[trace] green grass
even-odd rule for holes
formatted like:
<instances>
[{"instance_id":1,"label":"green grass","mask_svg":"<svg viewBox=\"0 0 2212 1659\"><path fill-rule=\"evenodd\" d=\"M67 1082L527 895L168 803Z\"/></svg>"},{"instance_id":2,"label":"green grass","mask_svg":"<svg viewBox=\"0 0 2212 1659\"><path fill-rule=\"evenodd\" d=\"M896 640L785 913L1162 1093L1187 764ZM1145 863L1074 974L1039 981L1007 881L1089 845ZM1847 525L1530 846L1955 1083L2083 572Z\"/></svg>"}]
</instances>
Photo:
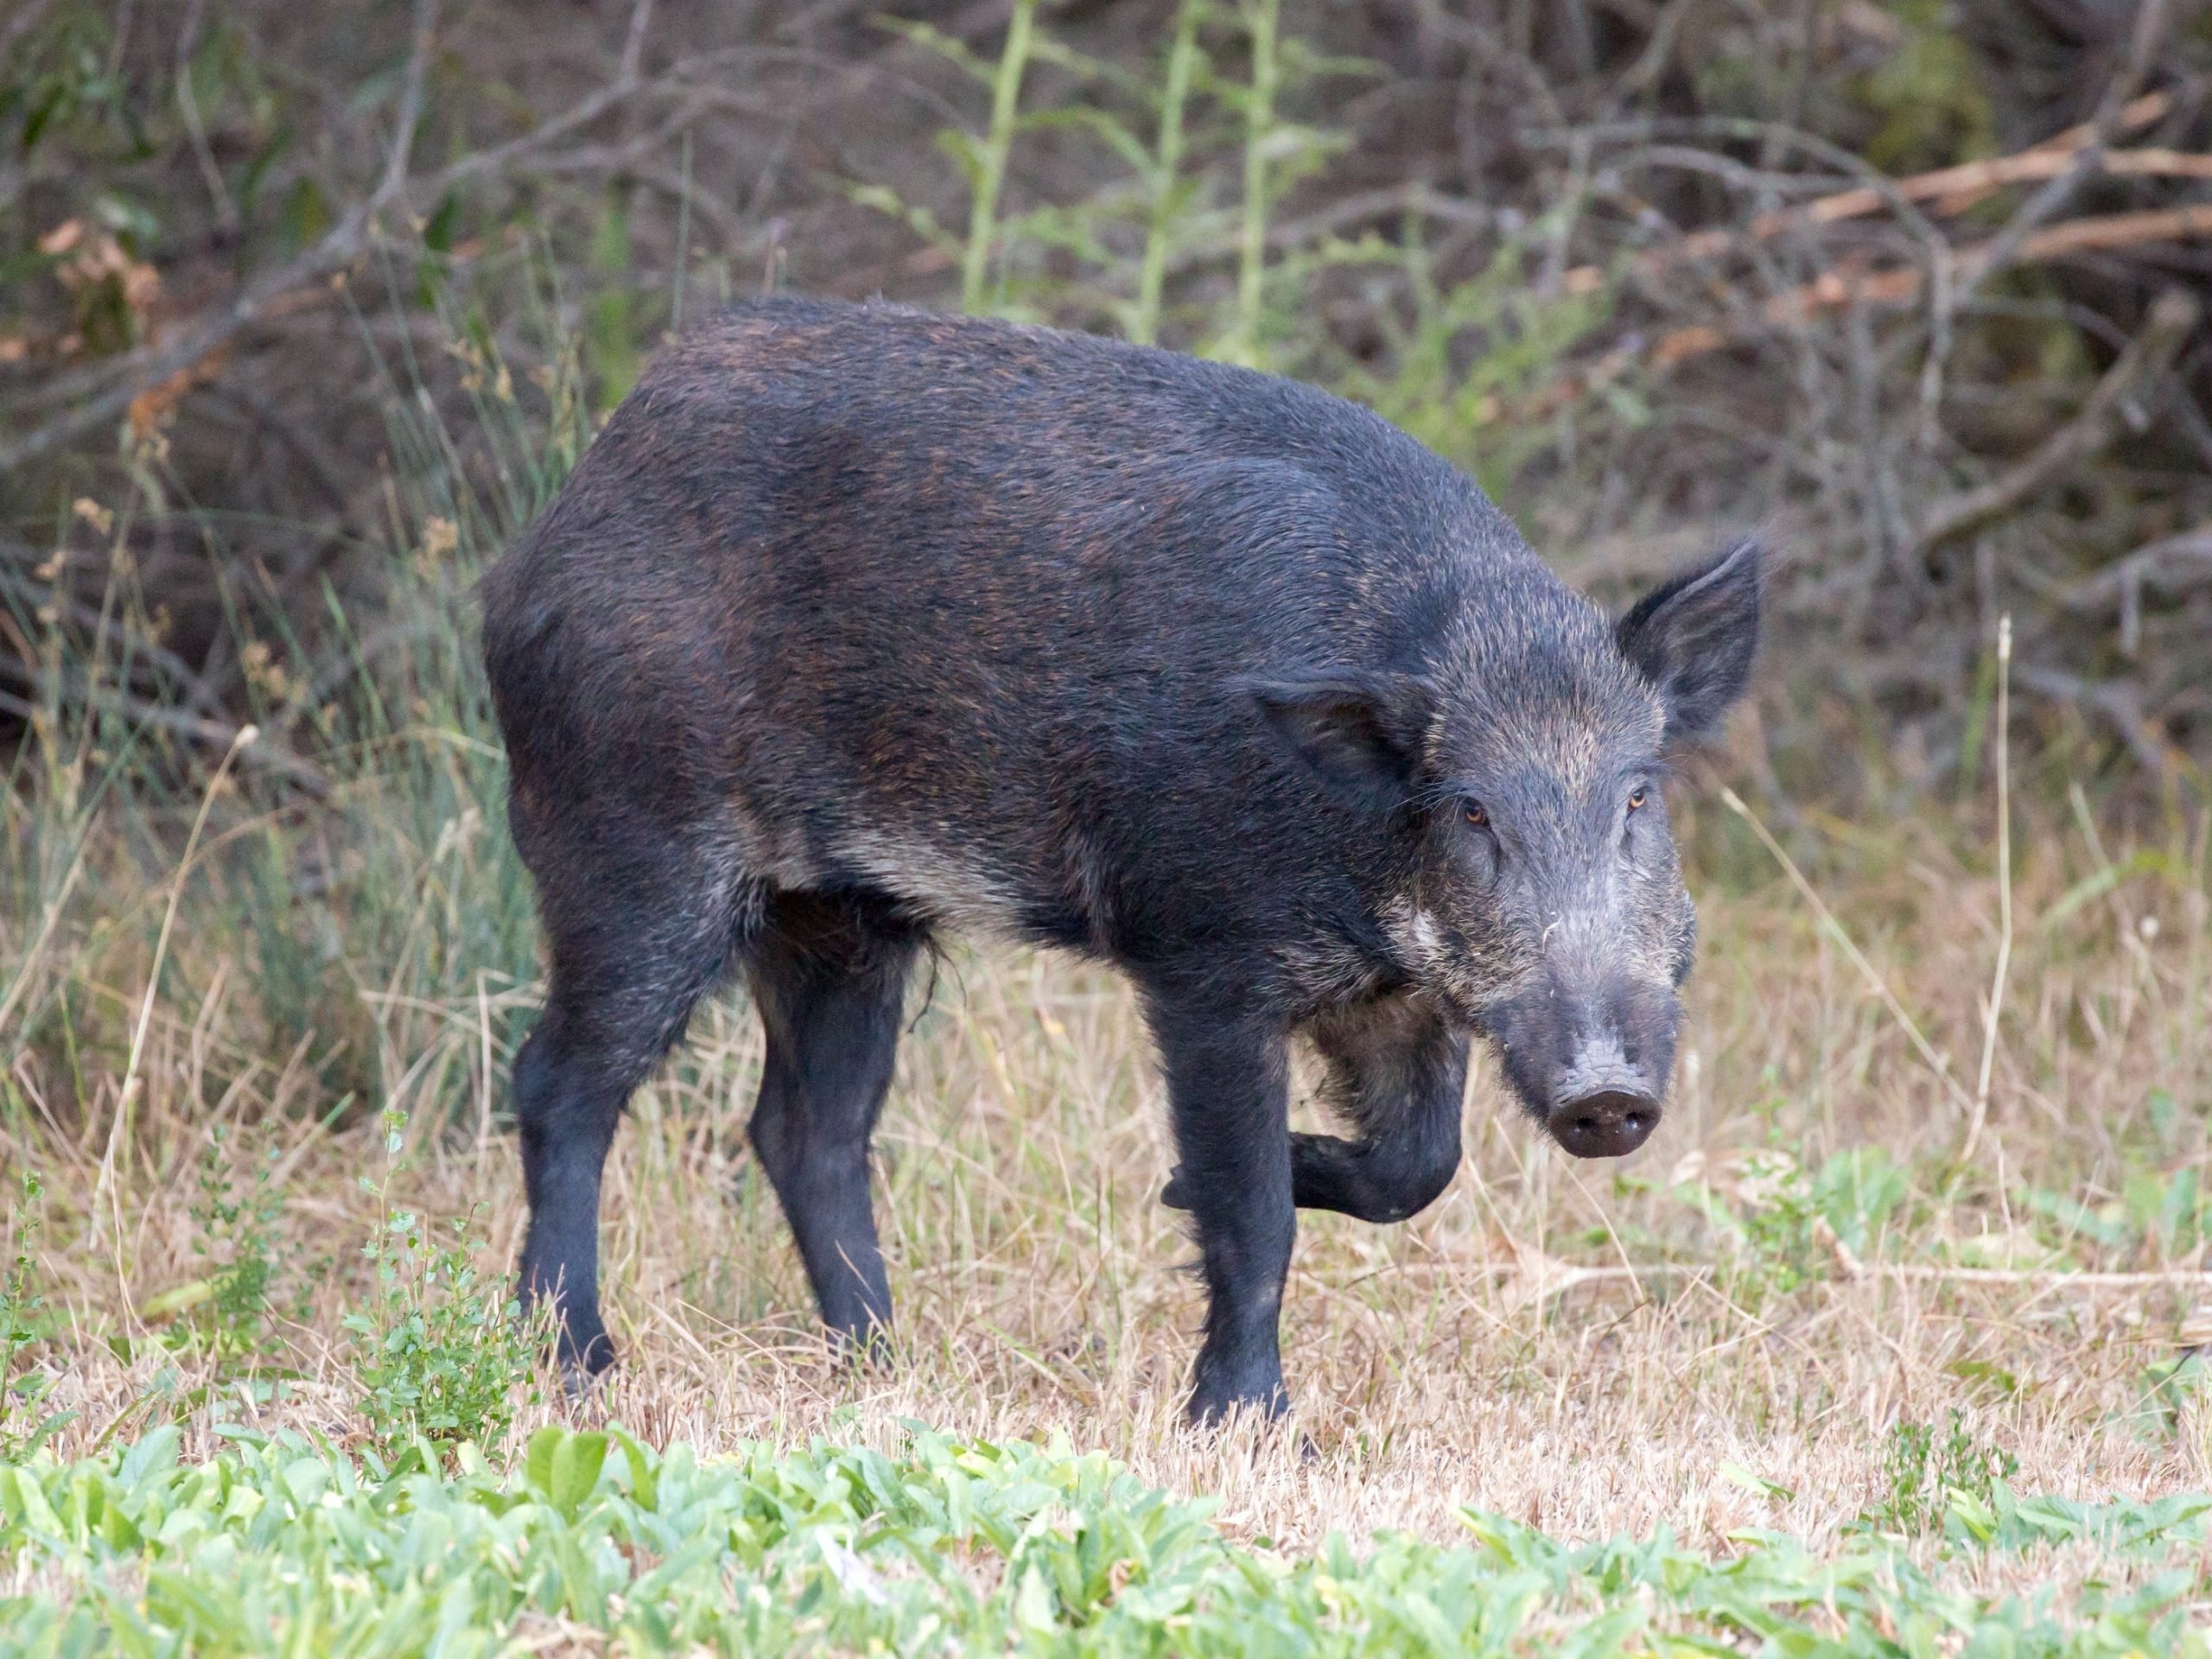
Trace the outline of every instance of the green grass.
<instances>
[{"instance_id":1,"label":"green grass","mask_svg":"<svg viewBox=\"0 0 2212 1659\"><path fill-rule=\"evenodd\" d=\"M0 1654L463 1654L586 1646L602 1632L623 1652L1178 1654L1963 1656L2202 1655L2212 1651L2185 1605L2189 1573L2158 1571L2130 1589L2090 1592L2075 1619L2061 1619L2041 1594L1981 1595L1958 1582L1974 1557L2092 1541L2114 1563L2202 1550L2212 1495L2101 1506L2017 1497L2003 1485L1952 1496L1942 1548L1923 1560L1873 1531L1825 1560L1776 1535L1744 1534L1733 1555L1712 1557L1657 1537L1568 1547L1509 1518L1467 1509L1461 1548L1386 1535L1357 1546L1336 1535L1299 1558L1231 1544L1209 1522L1210 1505L1149 1489L1103 1456L1024 1444L964 1443L916 1427L895 1455L824 1445L702 1461L681 1444L657 1455L626 1434L539 1430L518 1468L497 1471L469 1447L451 1476L353 1459L297 1434L229 1430L232 1448L203 1465L179 1461L179 1433L166 1427L99 1458L0 1465L0 1549L17 1586L0 1605Z\"/></svg>"}]
</instances>

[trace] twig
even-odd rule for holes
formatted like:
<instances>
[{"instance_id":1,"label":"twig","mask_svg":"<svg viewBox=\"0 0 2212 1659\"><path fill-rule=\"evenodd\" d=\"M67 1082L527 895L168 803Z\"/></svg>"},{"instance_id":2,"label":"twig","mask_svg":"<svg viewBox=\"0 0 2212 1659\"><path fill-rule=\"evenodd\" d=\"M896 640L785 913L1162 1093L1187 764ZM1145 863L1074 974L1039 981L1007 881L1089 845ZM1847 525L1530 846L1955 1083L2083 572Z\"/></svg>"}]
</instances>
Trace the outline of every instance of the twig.
<instances>
[{"instance_id":1,"label":"twig","mask_svg":"<svg viewBox=\"0 0 2212 1659\"><path fill-rule=\"evenodd\" d=\"M1913 1047L1962 1109L1971 1112L1974 1102L1951 1072L1948 1061L1931 1045L1877 969L1869 962L1793 860L1764 824L1732 788L1724 786L1720 793L1725 804L1745 820L1837 944L1904 1031Z\"/></svg>"},{"instance_id":2,"label":"twig","mask_svg":"<svg viewBox=\"0 0 2212 1659\"><path fill-rule=\"evenodd\" d=\"M191 73L191 60L203 17L204 0L193 0L179 35L176 50L175 93L194 155L212 200L218 226L226 232L237 230L239 215L217 165L197 102Z\"/></svg>"},{"instance_id":3,"label":"twig","mask_svg":"<svg viewBox=\"0 0 2212 1659\"><path fill-rule=\"evenodd\" d=\"M653 7L653 0L634 0L618 73L620 85L635 84L639 75L644 45Z\"/></svg>"},{"instance_id":4,"label":"twig","mask_svg":"<svg viewBox=\"0 0 2212 1659\"><path fill-rule=\"evenodd\" d=\"M35 393L43 405L67 405L61 413L0 450L0 474L17 469L120 414L143 389L200 362L252 324L276 313L296 292L350 265L369 246L384 212L419 196L435 199L461 183L499 172L588 125L624 100L725 60L730 54L707 54L673 67L663 77L612 82L518 137L461 158L436 173L417 179L405 177L390 196L382 189L347 212L340 222L305 253L250 283L237 297L204 315L185 332L71 374L50 378Z\"/></svg>"},{"instance_id":5,"label":"twig","mask_svg":"<svg viewBox=\"0 0 2212 1659\"><path fill-rule=\"evenodd\" d=\"M2079 413L2055 432L2027 457L1987 484L1939 500L1923 519L1912 551L1923 558L1947 542L1977 529L2005 514L2095 454L2114 439L2126 400L2140 386L2164 374L2202 315L2198 302L2177 287L2161 293L2151 308L2145 327L2100 380Z\"/></svg>"},{"instance_id":6,"label":"twig","mask_svg":"<svg viewBox=\"0 0 2212 1659\"><path fill-rule=\"evenodd\" d=\"M439 0L415 0L408 60L403 79L393 139L387 158L385 173L371 201L380 204L396 200L406 187L411 150L421 114L429 58L435 44Z\"/></svg>"},{"instance_id":7,"label":"twig","mask_svg":"<svg viewBox=\"0 0 2212 1659\"><path fill-rule=\"evenodd\" d=\"M1611 383L1640 363L1666 369L1729 347L1743 332L1700 323L1673 329L1651 340L1634 340L1511 402L1485 397L1475 410L1479 420L1541 419L1587 391ZM2036 263L2082 251L2133 246L2152 242L2212 238L2212 203L2196 203L2173 209L2092 217L2047 227L2029 238L2015 256L2017 264ZM1855 307L1903 303L1916 297L1923 285L1923 273L1916 266L1897 266L1868 271L1829 270L1803 286L1768 297L1756 313L1762 323L1779 329L1797 330L1820 314ZM1593 266L1567 273L1567 291L1577 293L1582 271L1594 283L1604 279ZM1961 251L1955 257L1959 267L1988 257L1986 245Z\"/></svg>"},{"instance_id":8,"label":"twig","mask_svg":"<svg viewBox=\"0 0 2212 1659\"><path fill-rule=\"evenodd\" d=\"M223 713L223 702L208 682L181 657L56 587L32 583L0 571L0 590L34 605L53 604L74 624L90 632L97 649L115 643L119 656L126 664L134 662L166 677L188 703L213 717ZM0 656L0 674L10 674L36 690L35 669Z\"/></svg>"},{"instance_id":9,"label":"twig","mask_svg":"<svg viewBox=\"0 0 2212 1659\"><path fill-rule=\"evenodd\" d=\"M1960 213L2006 184L2048 181L2079 163L2109 175L2201 179L2212 177L2212 155L2153 148L2117 151L2099 149L2085 156L2094 128L2084 123L2012 155L1960 164L1875 184L1862 184L1807 202L1758 214L1745 227L1720 226L1697 232L1641 254L1629 266L1633 274L1649 276L1690 261L1719 256L1743 243L1769 240L1796 230L1822 226L1878 213L1886 207L1932 202L1939 213ZM2124 105L2107 138L2140 130L2167 114L2175 103L2172 92L2160 90ZM1569 292L1593 291L1606 280L1603 268L1586 264L1564 273Z\"/></svg>"},{"instance_id":10,"label":"twig","mask_svg":"<svg viewBox=\"0 0 2212 1659\"><path fill-rule=\"evenodd\" d=\"M101 707L146 725L166 730L199 744L224 747L226 766L233 758L241 766L263 769L284 777L318 799L332 793L333 781L321 768L283 748L260 741L257 727L242 728L112 690L105 690L87 699L88 705ZM46 713L42 705L0 691L0 712L28 721Z\"/></svg>"},{"instance_id":11,"label":"twig","mask_svg":"<svg viewBox=\"0 0 2212 1659\"><path fill-rule=\"evenodd\" d=\"M2126 608L2144 584L2155 580L2175 581L2177 566L2195 563L2206 575L2212 575L2212 523L2186 532L2152 542L2063 592L2059 601L2066 608L2078 612L2094 612L2117 601Z\"/></svg>"},{"instance_id":12,"label":"twig","mask_svg":"<svg viewBox=\"0 0 2212 1659\"><path fill-rule=\"evenodd\" d=\"M1997 646L1998 662L1996 760L1998 804L1999 938L1990 995L1985 1012L1985 1036L1972 1115L1958 1161L1962 1166L1971 1162L1985 1125L2013 940L2012 889L2012 851L2009 809L2009 693L2012 646L2012 619L2008 613L1999 618Z\"/></svg>"},{"instance_id":13,"label":"twig","mask_svg":"<svg viewBox=\"0 0 2212 1659\"><path fill-rule=\"evenodd\" d=\"M2128 58L2105 91L2082 144L2066 166L2024 203L1990 245L1983 259L1961 271L1957 283L1933 296L1929 349L1923 366L1921 391L1923 430L1933 438L1952 341L1952 320L1956 312L1970 304L1986 281L2013 263L2020 249L2037 230L2069 207L2096 167L2119 123L2127 100L2145 73L2157 42L2164 34L2166 0L2139 0Z\"/></svg>"},{"instance_id":14,"label":"twig","mask_svg":"<svg viewBox=\"0 0 2212 1659\"><path fill-rule=\"evenodd\" d=\"M2102 715L2116 727L2145 768L2163 782L2170 781L2177 773L2177 757L2172 741L2158 724L2144 713L2140 689L2125 680L2090 681L2062 671L2022 664L2015 671L2021 683L2038 695L2084 706Z\"/></svg>"}]
</instances>

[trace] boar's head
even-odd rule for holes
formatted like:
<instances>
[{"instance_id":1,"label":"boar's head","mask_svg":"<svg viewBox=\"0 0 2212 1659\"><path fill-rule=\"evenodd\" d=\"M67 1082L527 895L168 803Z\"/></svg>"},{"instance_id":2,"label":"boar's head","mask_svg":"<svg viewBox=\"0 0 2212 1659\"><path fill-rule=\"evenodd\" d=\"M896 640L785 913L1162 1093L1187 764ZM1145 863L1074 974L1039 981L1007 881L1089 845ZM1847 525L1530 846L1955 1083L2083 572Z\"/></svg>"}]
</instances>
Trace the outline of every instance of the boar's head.
<instances>
[{"instance_id":1,"label":"boar's head","mask_svg":"<svg viewBox=\"0 0 2212 1659\"><path fill-rule=\"evenodd\" d=\"M1262 709L1328 783L1389 827L1397 874L1380 909L1391 946L1415 987L1495 1044L1515 1094L1566 1151L1580 1157L1622 1156L1641 1146L1658 1121L1671 1074L1680 1017L1678 990L1693 962L1695 927L1661 791L1668 747L1712 731L1746 685L1758 633L1763 555L1751 541L1658 587L1614 624L1529 562L1461 609L1421 672L1325 672L1255 688Z\"/></svg>"}]
</instances>

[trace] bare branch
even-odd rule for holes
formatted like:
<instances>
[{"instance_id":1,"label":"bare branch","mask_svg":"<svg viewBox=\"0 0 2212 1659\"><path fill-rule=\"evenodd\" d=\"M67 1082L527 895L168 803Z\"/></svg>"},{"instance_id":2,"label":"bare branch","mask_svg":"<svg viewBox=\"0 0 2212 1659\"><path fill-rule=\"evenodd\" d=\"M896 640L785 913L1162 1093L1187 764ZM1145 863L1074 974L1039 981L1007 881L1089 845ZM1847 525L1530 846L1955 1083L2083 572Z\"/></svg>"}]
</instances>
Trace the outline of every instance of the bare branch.
<instances>
[{"instance_id":1,"label":"bare branch","mask_svg":"<svg viewBox=\"0 0 2212 1659\"><path fill-rule=\"evenodd\" d=\"M653 0L634 0L624 49L620 64L617 84L626 86L634 85L639 78L644 44L652 10Z\"/></svg>"},{"instance_id":2,"label":"bare branch","mask_svg":"<svg viewBox=\"0 0 2212 1659\"><path fill-rule=\"evenodd\" d=\"M0 56L12 51L19 41L35 28L51 7L52 0L23 0L16 11L0 29Z\"/></svg>"},{"instance_id":3,"label":"bare branch","mask_svg":"<svg viewBox=\"0 0 2212 1659\"><path fill-rule=\"evenodd\" d=\"M331 793L334 783L323 770L288 750L259 737L238 747L244 728L106 688L89 698L89 705L228 753L236 749L238 762L284 778L318 799ZM48 712L45 705L0 691L0 712L27 721L41 717Z\"/></svg>"},{"instance_id":4,"label":"bare branch","mask_svg":"<svg viewBox=\"0 0 2212 1659\"><path fill-rule=\"evenodd\" d=\"M371 200L371 213L398 197L406 186L410 155L420 118L428 63L435 41L440 0L416 0L408 62L404 73L393 139L383 181Z\"/></svg>"},{"instance_id":5,"label":"bare branch","mask_svg":"<svg viewBox=\"0 0 2212 1659\"><path fill-rule=\"evenodd\" d=\"M2198 580L2212 579L2212 524L2150 543L2065 590L2059 598L2066 608L2080 613L2099 613L2117 603L2126 607L2143 587L2155 583L2176 587L2192 575Z\"/></svg>"},{"instance_id":6,"label":"bare branch","mask_svg":"<svg viewBox=\"0 0 2212 1659\"><path fill-rule=\"evenodd\" d=\"M582 129L626 99L661 88L733 54L710 54L675 67L666 75L630 84L611 83L565 111L514 139L461 158L436 173L418 180L407 178L402 162L399 186L388 195L384 189L349 210L343 219L304 254L252 281L235 299L204 315L182 332L77 373L49 379L37 392L41 403L70 404L61 414L0 449L0 474L15 471L121 414L142 389L196 365L248 327L270 314L280 300L350 265L372 244L381 212L417 197L434 200L461 182L499 173Z\"/></svg>"},{"instance_id":7,"label":"bare branch","mask_svg":"<svg viewBox=\"0 0 2212 1659\"><path fill-rule=\"evenodd\" d=\"M2022 684L2037 694L2057 701L2069 702L2101 715L2118 729L2145 768L2163 781L2171 779L2177 771L2176 747L2162 725L2145 715L2140 690L2127 681L2089 681L2061 671L2022 665L2014 671Z\"/></svg>"},{"instance_id":8,"label":"bare branch","mask_svg":"<svg viewBox=\"0 0 2212 1659\"><path fill-rule=\"evenodd\" d=\"M1945 543L2005 515L2082 464L2115 439L2126 403L2138 389L2162 376L2202 315L2198 301L2178 288L2164 291L2153 303L2144 328L2101 378L2080 411L2018 463L1985 485L1939 500L1923 518L1912 551L1923 557Z\"/></svg>"}]
</instances>

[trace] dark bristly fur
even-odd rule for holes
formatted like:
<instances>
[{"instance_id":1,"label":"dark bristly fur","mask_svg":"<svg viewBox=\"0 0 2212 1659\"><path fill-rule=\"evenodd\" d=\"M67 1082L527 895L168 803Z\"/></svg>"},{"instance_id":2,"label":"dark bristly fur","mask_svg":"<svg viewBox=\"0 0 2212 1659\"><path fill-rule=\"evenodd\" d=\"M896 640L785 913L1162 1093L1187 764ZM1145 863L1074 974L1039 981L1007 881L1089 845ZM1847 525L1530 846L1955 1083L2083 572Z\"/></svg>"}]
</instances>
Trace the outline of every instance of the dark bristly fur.
<instances>
[{"instance_id":1,"label":"dark bristly fur","mask_svg":"<svg viewBox=\"0 0 2212 1659\"><path fill-rule=\"evenodd\" d=\"M1101 339L899 309L777 300L732 310L670 348L617 411L545 516L486 580L485 649L512 767L512 825L536 880L551 957L548 1007L515 1067L531 1222L523 1288L556 1305L565 1360L595 1371L613 1358L596 1301L600 1170L626 1098L682 1032L695 1001L741 970L766 1027L766 1067L751 1130L832 1331L864 1343L890 1316L868 1193L868 1140L889 1079L909 967L935 927L976 927L1116 963L1136 982L1165 1065L1180 1163L1166 1196L1193 1214L1211 1302L1191 1408L1285 1406L1275 1332L1298 1205L1394 1222L1429 1204L1454 1171L1470 1035L1494 1039L1521 1101L1573 1153L1618 1155L1649 1132L1667 1084L1694 928L1656 782L1662 743L1712 728L1745 683L1757 632L1760 556L1749 543L1658 590L1618 626L1561 584L1471 481L1374 415L1297 383ZM1300 1034L1317 1046L1353 1139L1288 1133L1286 1042Z\"/></svg>"}]
</instances>

